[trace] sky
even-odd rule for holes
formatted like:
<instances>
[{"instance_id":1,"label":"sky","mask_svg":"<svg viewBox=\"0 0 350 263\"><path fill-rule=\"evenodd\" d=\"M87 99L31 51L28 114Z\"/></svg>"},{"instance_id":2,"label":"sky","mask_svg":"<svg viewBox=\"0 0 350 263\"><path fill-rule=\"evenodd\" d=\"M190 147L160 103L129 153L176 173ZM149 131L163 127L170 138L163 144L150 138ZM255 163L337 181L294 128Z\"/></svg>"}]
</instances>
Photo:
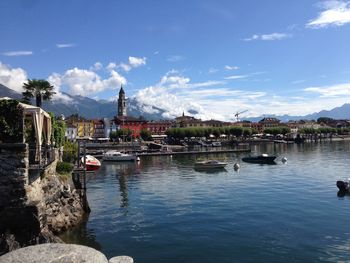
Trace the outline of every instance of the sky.
<instances>
[{"instance_id":1,"label":"sky","mask_svg":"<svg viewBox=\"0 0 350 263\"><path fill-rule=\"evenodd\" d=\"M152 105L165 110L164 117L174 117L186 113L204 119L234 120L234 113L245 111L241 116L248 117L267 115L304 115L322 110L328 110L350 102L350 1L288 0L148 0L107 0L101 1L79 0L1 0L0 5L0 83L21 93L23 84L28 79L48 79L57 92L53 100L68 103L75 103L61 92L103 100L115 100L122 84L128 98L136 99L148 111L152 111Z\"/></svg>"}]
</instances>

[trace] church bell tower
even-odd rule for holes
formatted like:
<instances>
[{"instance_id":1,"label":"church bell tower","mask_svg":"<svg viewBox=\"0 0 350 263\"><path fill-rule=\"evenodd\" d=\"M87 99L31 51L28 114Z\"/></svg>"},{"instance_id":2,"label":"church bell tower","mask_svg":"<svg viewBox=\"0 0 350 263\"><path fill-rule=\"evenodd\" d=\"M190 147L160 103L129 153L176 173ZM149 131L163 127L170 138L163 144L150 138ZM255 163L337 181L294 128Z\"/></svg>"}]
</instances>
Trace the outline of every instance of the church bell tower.
<instances>
[{"instance_id":1,"label":"church bell tower","mask_svg":"<svg viewBox=\"0 0 350 263\"><path fill-rule=\"evenodd\" d=\"M118 105L118 116L126 116L127 114L126 104L125 93L122 86L121 87L119 92Z\"/></svg>"}]
</instances>

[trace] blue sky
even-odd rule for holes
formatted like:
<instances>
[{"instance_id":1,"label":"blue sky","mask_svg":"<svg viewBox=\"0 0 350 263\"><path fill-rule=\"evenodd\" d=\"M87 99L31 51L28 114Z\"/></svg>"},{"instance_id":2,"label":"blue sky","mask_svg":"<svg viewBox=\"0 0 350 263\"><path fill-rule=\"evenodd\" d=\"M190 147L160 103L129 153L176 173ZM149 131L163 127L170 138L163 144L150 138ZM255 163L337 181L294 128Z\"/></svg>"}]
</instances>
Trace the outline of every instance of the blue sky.
<instances>
[{"instance_id":1,"label":"blue sky","mask_svg":"<svg viewBox=\"0 0 350 263\"><path fill-rule=\"evenodd\" d=\"M0 83L20 92L23 82L28 78L44 78L54 84L58 93L55 99L71 103L61 92L83 95L98 99L114 100L122 83L128 96L136 98L138 102L146 105L144 110L153 111L148 105L164 108L166 117L174 117L184 112L197 112L196 117L230 120L235 112L247 110L244 116L253 116L273 114L303 115L324 109L329 109L350 102L350 1L237 0L147 1L88 1L2 0L0 4L1 15L0 20Z\"/></svg>"}]
</instances>

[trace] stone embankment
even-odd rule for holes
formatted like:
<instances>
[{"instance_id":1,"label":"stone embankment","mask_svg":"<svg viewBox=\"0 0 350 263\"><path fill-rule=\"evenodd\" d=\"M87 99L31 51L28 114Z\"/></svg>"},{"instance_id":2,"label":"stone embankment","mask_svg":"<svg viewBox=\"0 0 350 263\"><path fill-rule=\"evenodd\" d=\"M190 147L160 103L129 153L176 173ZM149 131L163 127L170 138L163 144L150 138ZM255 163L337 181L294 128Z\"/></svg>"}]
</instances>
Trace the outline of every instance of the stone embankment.
<instances>
[{"instance_id":1,"label":"stone embankment","mask_svg":"<svg viewBox=\"0 0 350 263\"><path fill-rule=\"evenodd\" d=\"M40 175L33 180L29 175L29 152L27 144L0 144L0 255L25 246L50 242L63 242L55 235L79 223L84 217L84 211L79 193L74 188L73 184L69 178L65 179L55 175L55 169L58 158L43 170L40 170Z\"/></svg>"},{"instance_id":2,"label":"stone embankment","mask_svg":"<svg viewBox=\"0 0 350 263\"><path fill-rule=\"evenodd\" d=\"M30 202L33 202L38 208L39 221L42 229L46 229L55 234L62 232L79 223L82 219L85 213L80 200L80 196L70 181L70 178L62 179L55 175L49 175L42 180L38 185L27 187L27 191Z\"/></svg>"}]
</instances>

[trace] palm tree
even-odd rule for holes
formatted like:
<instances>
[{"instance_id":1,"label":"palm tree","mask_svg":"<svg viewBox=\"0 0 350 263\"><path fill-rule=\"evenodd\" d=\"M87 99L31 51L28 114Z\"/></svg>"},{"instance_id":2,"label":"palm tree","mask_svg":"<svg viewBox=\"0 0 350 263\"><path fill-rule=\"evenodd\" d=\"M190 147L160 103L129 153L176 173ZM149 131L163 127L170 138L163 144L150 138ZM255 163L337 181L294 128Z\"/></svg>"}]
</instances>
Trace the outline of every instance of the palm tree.
<instances>
[{"instance_id":1,"label":"palm tree","mask_svg":"<svg viewBox=\"0 0 350 263\"><path fill-rule=\"evenodd\" d=\"M40 79L40 80L35 79L29 80L31 79L28 79L28 83L24 83L23 87L26 91L22 92L23 97L23 101L27 103L30 103L30 99L35 97L36 99L36 104L37 108L42 106L42 101L45 100L51 100L53 95L56 93L53 90L54 88L48 81Z\"/></svg>"}]
</instances>

